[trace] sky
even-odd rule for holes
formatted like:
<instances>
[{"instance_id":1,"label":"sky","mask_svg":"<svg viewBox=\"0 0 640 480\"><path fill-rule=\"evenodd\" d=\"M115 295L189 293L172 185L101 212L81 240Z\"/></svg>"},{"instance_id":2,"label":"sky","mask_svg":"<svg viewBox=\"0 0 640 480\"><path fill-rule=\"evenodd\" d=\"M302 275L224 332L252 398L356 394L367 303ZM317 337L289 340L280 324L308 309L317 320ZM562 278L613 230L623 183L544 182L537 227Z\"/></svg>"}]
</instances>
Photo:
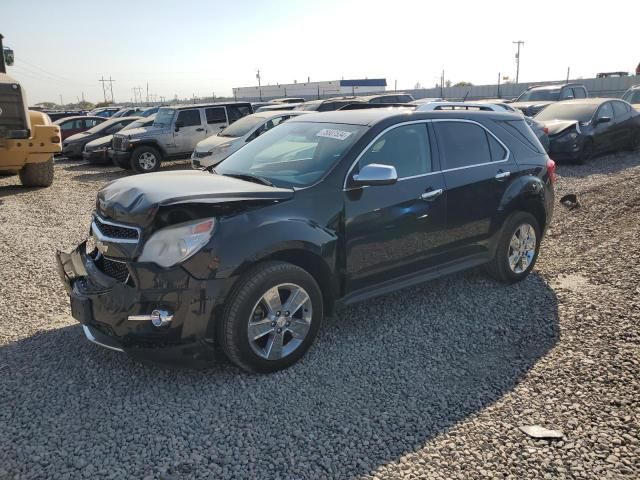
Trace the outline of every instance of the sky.
<instances>
[{"instance_id":1,"label":"sky","mask_svg":"<svg viewBox=\"0 0 640 480\"><path fill-rule=\"evenodd\" d=\"M435 2L407 0L383 1L339 0L208 0L109 0L105 2L65 0L53 2L30 0L3 0L0 28L5 44L15 51L15 65L7 70L25 86L30 104L45 101L72 103L83 97L91 102L103 101L102 77L114 79L113 91L116 102L131 102L137 87L159 98L231 96L233 87L257 85L256 70L260 68L262 84L328 80L385 77L390 88L411 89L419 82L423 87L434 87L444 68L446 80L471 82L476 85L496 83L499 73L515 78L515 40L524 40L521 50L520 82L564 79L570 66L572 78L589 78L602 71L633 71L640 60L638 29L640 2L611 0L596 6L594 2L492 0Z\"/></svg>"}]
</instances>

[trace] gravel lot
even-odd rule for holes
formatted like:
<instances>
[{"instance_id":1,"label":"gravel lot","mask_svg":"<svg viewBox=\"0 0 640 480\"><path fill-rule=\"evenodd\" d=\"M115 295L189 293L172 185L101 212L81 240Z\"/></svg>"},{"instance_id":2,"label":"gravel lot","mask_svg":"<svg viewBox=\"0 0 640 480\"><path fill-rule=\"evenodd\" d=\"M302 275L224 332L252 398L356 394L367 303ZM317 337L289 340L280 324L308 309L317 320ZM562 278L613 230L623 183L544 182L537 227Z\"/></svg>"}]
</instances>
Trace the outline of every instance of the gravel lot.
<instances>
[{"instance_id":1,"label":"gravel lot","mask_svg":"<svg viewBox=\"0 0 640 480\"><path fill-rule=\"evenodd\" d=\"M78 324L70 317L68 301L54 267L54 249L70 249L85 236L97 189L106 181L126 175L121 170L63 161L57 163L54 187L31 191L18 186L17 176L0 178L0 479L129 478L391 479L402 478L640 478L640 379L640 248L640 152L597 159L585 166L560 166L557 196L576 192L582 207L570 211L558 204L553 226L543 245L537 271L521 284L504 288L476 271L447 278L356 306L326 321L317 342L304 360L290 370L267 376L247 375L226 363L204 370L179 370L138 363L122 355L87 343ZM563 431L563 441L533 440L517 427L534 424Z\"/></svg>"}]
</instances>

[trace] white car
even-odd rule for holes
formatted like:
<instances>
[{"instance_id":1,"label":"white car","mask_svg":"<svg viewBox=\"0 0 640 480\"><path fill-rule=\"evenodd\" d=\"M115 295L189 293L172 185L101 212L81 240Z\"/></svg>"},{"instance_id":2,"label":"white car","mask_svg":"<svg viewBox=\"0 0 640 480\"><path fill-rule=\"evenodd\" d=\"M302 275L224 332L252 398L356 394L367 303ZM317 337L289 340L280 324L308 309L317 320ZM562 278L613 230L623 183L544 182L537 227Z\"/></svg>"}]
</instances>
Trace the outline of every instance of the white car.
<instances>
[{"instance_id":1,"label":"white car","mask_svg":"<svg viewBox=\"0 0 640 480\"><path fill-rule=\"evenodd\" d=\"M217 134L200 141L196 146L191 156L192 168L198 168L209 167L217 164L242 147L256 138L260 135L292 117L310 113L306 111L267 111L249 115L238 120Z\"/></svg>"}]
</instances>

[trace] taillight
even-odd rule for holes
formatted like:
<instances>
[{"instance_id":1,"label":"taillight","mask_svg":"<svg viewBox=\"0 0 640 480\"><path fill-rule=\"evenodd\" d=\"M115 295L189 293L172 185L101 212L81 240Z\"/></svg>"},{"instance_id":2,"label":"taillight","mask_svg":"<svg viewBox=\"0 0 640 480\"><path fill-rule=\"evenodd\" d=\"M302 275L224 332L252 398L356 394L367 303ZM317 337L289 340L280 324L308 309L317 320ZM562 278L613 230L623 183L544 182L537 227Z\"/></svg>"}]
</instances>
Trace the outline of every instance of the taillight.
<instances>
[{"instance_id":1,"label":"taillight","mask_svg":"<svg viewBox=\"0 0 640 480\"><path fill-rule=\"evenodd\" d=\"M556 173L556 164L553 160L549 158L546 163L547 171L549 178L550 182L553 184L555 183L557 178Z\"/></svg>"}]
</instances>

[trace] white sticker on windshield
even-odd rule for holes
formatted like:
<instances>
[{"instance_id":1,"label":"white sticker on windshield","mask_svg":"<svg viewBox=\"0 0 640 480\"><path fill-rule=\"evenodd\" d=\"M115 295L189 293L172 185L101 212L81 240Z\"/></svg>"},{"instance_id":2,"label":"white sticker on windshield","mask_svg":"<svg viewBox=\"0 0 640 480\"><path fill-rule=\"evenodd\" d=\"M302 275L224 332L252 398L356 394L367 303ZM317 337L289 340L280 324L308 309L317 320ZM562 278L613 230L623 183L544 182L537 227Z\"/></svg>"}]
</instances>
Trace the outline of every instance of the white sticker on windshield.
<instances>
[{"instance_id":1,"label":"white sticker on windshield","mask_svg":"<svg viewBox=\"0 0 640 480\"><path fill-rule=\"evenodd\" d=\"M317 134L318 137L322 137L335 139L340 140L344 140L350 136L353 132L349 132L335 129L330 129L327 128L320 130Z\"/></svg>"}]
</instances>

